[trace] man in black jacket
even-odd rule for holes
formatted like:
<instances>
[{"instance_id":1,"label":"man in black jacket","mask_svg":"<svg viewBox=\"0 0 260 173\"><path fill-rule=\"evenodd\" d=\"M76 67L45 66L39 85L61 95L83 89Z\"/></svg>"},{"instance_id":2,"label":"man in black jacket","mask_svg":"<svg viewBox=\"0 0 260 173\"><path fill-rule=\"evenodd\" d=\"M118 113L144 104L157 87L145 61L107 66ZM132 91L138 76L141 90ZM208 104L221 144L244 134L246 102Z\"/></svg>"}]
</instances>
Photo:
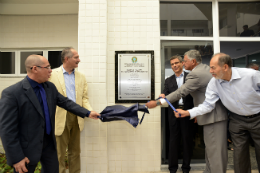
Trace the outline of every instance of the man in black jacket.
<instances>
[{"instance_id":1,"label":"man in black jacket","mask_svg":"<svg viewBox=\"0 0 260 173\"><path fill-rule=\"evenodd\" d=\"M193 146L193 137L192 133L194 120L189 120L189 118L181 119L176 118L173 111L169 105L168 113L168 117L170 133L169 152L169 167L170 173L175 173L178 168L178 157L180 150L179 146L182 138L183 152L183 158L182 169L184 173L188 173L190 170L190 163L192 154ZM159 96L163 97L173 92L179 88L183 84L188 73L183 71L183 66L182 57L178 56L173 56L170 60L171 67L175 74L165 80L165 84L163 92L164 93ZM185 110L193 108L193 100L190 94L178 101L171 103L176 108L181 108Z\"/></svg>"},{"instance_id":2,"label":"man in black jacket","mask_svg":"<svg viewBox=\"0 0 260 173\"><path fill-rule=\"evenodd\" d=\"M66 97L62 96L57 90L54 84L48 81L52 71L48 60L42 56L36 55L31 55L25 60L25 65L27 72L27 76L21 81L3 90L0 102L0 135L6 153L8 165L13 166L15 172L21 173L26 172L33 173L39 161L42 163L42 173L58 173L59 169L56 146L56 142L54 134L56 104L61 107L83 118L86 117L97 119L98 113L91 111L91 112L75 103Z\"/></svg>"}]
</instances>

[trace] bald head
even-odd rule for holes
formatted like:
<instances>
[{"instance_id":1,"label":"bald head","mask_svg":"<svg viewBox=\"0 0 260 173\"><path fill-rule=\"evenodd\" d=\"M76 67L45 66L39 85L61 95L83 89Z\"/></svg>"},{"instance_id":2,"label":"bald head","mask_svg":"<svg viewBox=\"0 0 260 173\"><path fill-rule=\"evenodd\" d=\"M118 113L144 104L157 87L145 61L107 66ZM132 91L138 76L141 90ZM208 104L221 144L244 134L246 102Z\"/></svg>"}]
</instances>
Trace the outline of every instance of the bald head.
<instances>
[{"instance_id":1,"label":"bald head","mask_svg":"<svg viewBox=\"0 0 260 173\"><path fill-rule=\"evenodd\" d=\"M25 67L27 71L28 74L31 70L31 67L34 66L41 66L43 63L43 58L45 57L38 55L33 55L35 54L28 56L26 60L25 61Z\"/></svg>"},{"instance_id":2,"label":"bald head","mask_svg":"<svg viewBox=\"0 0 260 173\"><path fill-rule=\"evenodd\" d=\"M211 61L217 61L219 66L221 66L221 67L226 64L227 64L230 69L232 66L232 60L230 56L224 53L217 53L213 55Z\"/></svg>"}]
</instances>

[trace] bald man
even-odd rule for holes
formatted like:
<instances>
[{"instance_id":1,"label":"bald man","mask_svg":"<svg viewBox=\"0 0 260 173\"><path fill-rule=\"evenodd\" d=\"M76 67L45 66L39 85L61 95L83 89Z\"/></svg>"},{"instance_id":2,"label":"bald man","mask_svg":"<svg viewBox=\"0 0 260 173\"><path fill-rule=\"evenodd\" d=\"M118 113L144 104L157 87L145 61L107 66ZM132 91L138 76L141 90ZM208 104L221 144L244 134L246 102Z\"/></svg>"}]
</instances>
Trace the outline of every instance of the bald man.
<instances>
[{"instance_id":1,"label":"bald man","mask_svg":"<svg viewBox=\"0 0 260 173\"><path fill-rule=\"evenodd\" d=\"M177 109L178 113L174 113L177 118L179 118L179 112L182 117L190 116L191 118L211 112L215 108L217 100L221 100L223 104L230 112L230 118L229 129L234 146L234 169L235 173L250 173L251 169L249 149L249 136L251 136L254 142L257 163L259 172L260 172L260 72L252 69L240 68L232 67L232 60L229 55L222 53L218 53L213 56L210 62L210 72L213 77L208 84L205 95L206 97L204 102L197 107L187 111Z\"/></svg>"},{"instance_id":2,"label":"bald man","mask_svg":"<svg viewBox=\"0 0 260 173\"><path fill-rule=\"evenodd\" d=\"M61 107L83 118L86 117L97 119L98 113L83 108L69 99L61 95L57 90L54 84L48 81L52 71L49 62L45 57L37 55L31 55L25 60L25 65L27 72L27 76L21 81L3 90L0 102L0 135L6 153L8 165L13 166L15 171L20 173L27 172L32 173L34 172L38 162L40 161L42 165L41 173L59 173L59 168L54 131L56 105Z\"/></svg>"}]
</instances>

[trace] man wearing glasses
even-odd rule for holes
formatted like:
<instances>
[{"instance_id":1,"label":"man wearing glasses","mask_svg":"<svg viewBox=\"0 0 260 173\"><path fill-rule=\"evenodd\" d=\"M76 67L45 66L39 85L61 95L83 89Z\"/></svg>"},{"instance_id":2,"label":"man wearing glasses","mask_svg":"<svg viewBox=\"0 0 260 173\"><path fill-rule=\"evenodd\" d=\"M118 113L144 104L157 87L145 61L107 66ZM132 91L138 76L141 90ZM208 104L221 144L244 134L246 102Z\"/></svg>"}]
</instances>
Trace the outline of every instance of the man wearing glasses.
<instances>
[{"instance_id":1,"label":"man wearing glasses","mask_svg":"<svg viewBox=\"0 0 260 173\"><path fill-rule=\"evenodd\" d=\"M39 161L42 163L42 173L55 173L59 172L59 168L57 156L56 143L54 132L56 104L57 105L83 118L86 117L98 119L99 114L93 111L90 111L80 106L69 99L61 95L57 90L54 84L48 81L52 71L49 62L45 57L38 55L31 55L25 60L25 65L27 72L27 76L21 81L3 90L0 102L0 135L6 153L8 165L13 166L15 172L21 173L26 172L33 173Z\"/></svg>"}]
</instances>

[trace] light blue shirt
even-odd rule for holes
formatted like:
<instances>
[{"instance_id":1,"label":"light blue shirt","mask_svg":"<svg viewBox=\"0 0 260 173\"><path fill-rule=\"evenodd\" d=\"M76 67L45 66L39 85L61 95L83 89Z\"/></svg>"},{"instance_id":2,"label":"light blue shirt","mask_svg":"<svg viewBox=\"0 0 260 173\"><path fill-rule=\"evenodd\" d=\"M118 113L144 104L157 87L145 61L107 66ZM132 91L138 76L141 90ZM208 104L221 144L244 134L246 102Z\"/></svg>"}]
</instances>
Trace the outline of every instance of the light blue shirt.
<instances>
[{"instance_id":1,"label":"light blue shirt","mask_svg":"<svg viewBox=\"0 0 260 173\"><path fill-rule=\"evenodd\" d=\"M65 82L66 90L67 97L71 100L75 102L76 102L75 86L75 68L71 74L69 74L63 67L62 65L62 67L63 73Z\"/></svg>"},{"instance_id":2,"label":"light blue shirt","mask_svg":"<svg viewBox=\"0 0 260 173\"><path fill-rule=\"evenodd\" d=\"M176 81L179 89L183 84L184 78L184 73L183 71L180 75L180 76L177 77L175 74L176 80ZM179 105L183 105L183 100L182 97L179 101Z\"/></svg>"},{"instance_id":3,"label":"light blue shirt","mask_svg":"<svg viewBox=\"0 0 260 173\"><path fill-rule=\"evenodd\" d=\"M210 81L207 87L205 95L206 97L205 101L197 107L190 110L188 110L190 114L191 119L199 115L203 115L207 113L212 111L215 107L215 103L220 99L225 107L229 110L239 115L246 116L256 114L260 112L260 72L252 69L240 68L232 67L232 75L230 81L226 81L221 79L216 79L213 77Z\"/></svg>"}]
</instances>

